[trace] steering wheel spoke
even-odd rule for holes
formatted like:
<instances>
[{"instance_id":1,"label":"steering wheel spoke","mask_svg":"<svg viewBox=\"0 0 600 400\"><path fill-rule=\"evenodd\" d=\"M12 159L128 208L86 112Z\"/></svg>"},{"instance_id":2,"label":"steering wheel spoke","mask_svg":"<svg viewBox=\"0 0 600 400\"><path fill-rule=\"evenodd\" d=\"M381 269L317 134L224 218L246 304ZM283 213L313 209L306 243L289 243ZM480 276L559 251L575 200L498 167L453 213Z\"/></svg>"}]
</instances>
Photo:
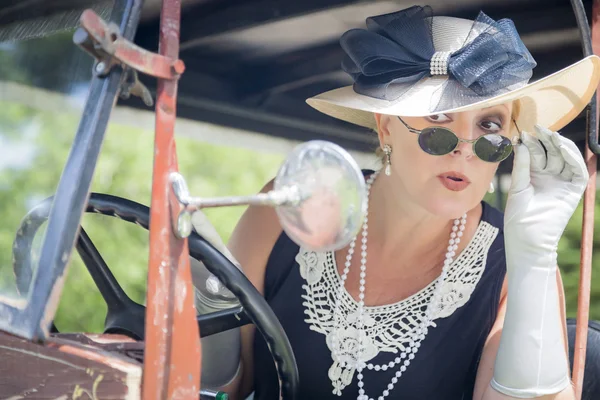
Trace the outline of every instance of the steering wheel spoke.
<instances>
[{"instance_id":1,"label":"steering wheel spoke","mask_svg":"<svg viewBox=\"0 0 600 400\"><path fill-rule=\"evenodd\" d=\"M108 306L109 311L126 306L131 300L122 289L101 255L93 243L91 239L83 227L81 227L79 236L77 241L76 248L82 260L86 266L91 276Z\"/></svg>"},{"instance_id":2,"label":"steering wheel spoke","mask_svg":"<svg viewBox=\"0 0 600 400\"><path fill-rule=\"evenodd\" d=\"M250 318L246 315L243 305L224 310L217 311L197 316L197 320L199 327L201 337L205 337L243 326L251 322Z\"/></svg>"},{"instance_id":3,"label":"steering wheel spoke","mask_svg":"<svg viewBox=\"0 0 600 400\"><path fill-rule=\"evenodd\" d=\"M108 310L105 323L105 333L123 333L134 337L139 340L143 339L144 335L144 324L145 308L130 299L121 287L87 233L83 227L81 227L76 247L79 254L107 305Z\"/></svg>"}]
</instances>

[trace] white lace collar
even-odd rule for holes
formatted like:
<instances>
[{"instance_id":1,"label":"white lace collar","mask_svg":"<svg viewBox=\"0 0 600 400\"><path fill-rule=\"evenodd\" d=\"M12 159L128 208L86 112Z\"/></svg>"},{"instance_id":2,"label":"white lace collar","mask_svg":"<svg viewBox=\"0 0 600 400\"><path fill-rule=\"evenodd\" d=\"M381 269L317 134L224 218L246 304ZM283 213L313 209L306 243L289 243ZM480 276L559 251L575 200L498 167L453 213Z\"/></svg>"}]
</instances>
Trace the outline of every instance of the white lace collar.
<instances>
[{"instance_id":1,"label":"white lace collar","mask_svg":"<svg viewBox=\"0 0 600 400\"><path fill-rule=\"evenodd\" d=\"M397 353L405 351L413 331L424 317L422 310L430 301L436 279L416 293L398 302L386 305L365 307L364 319L369 355L372 360L381 352ZM311 330L324 334L330 349L336 295L341 282L333 252L321 253L307 250L301 247L296 259L300 267L300 273L306 283L302 286L305 292L302 296L306 316L305 320ZM471 241L454 261L441 291L441 298L434 319L449 317L457 309L466 304L480 279L485 268L488 252L498 233L498 229L485 221L481 221ZM343 324L336 333L339 342L346 343L347 357L352 358L356 343L357 335L354 325L357 315L357 303L345 289L341 295L340 308ZM342 389L351 382L355 370L342 367L337 362L333 362L329 374L335 393L339 395Z\"/></svg>"}]
</instances>

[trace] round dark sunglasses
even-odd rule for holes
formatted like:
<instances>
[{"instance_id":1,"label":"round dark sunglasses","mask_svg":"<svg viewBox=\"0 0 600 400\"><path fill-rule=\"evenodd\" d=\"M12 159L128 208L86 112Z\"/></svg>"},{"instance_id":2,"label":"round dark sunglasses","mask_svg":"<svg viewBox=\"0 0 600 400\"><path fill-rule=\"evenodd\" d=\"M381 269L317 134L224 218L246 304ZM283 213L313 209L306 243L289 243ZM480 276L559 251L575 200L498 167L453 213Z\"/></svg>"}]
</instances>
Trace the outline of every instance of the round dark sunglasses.
<instances>
[{"instance_id":1,"label":"round dark sunglasses","mask_svg":"<svg viewBox=\"0 0 600 400\"><path fill-rule=\"evenodd\" d=\"M509 157L513 149L513 142L508 138L499 134L486 134L472 140L462 139L457 136L453 131L447 128L436 126L428 127L422 130L418 130L411 127L399 117L398 118L410 132L418 134L418 142L421 148L429 154L439 156L449 154L457 148L460 142L473 143L473 153L484 162L500 162Z\"/></svg>"}]
</instances>

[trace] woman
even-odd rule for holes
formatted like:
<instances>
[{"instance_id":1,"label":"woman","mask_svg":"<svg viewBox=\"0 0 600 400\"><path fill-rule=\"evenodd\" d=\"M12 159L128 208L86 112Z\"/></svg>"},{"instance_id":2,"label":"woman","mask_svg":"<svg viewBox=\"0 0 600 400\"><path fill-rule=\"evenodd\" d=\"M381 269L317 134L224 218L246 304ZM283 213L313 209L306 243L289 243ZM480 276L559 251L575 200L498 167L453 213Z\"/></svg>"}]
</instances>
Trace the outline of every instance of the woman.
<instances>
[{"instance_id":1,"label":"woman","mask_svg":"<svg viewBox=\"0 0 600 400\"><path fill-rule=\"evenodd\" d=\"M600 79L599 58L591 57L533 84L528 84L535 63L509 20L494 21L481 13L475 21L431 16L429 8L414 7L394 13L367 19L367 30L350 30L340 40L347 55L342 66L354 79L354 86L331 91L307 100L311 106L328 115L376 130L383 153L383 170L365 172L369 193L368 216L360 233L348 247L334 253L314 253L297 246L283 232L272 208L250 207L239 222L228 246L253 284L264 294L286 331L295 353L300 375L302 399L460 399L493 400L523 398L567 400L575 398L569 379L562 284L556 262L556 245L589 180L585 164L575 144L555 132L573 119L588 103ZM250 326L242 328L241 367L235 376L221 377L229 382L228 389L240 399L255 389L257 399L277 399L278 383L271 357L262 338ZM498 167L513 151L515 159L505 215L482 202Z\"/></svg>"}]
</instances>

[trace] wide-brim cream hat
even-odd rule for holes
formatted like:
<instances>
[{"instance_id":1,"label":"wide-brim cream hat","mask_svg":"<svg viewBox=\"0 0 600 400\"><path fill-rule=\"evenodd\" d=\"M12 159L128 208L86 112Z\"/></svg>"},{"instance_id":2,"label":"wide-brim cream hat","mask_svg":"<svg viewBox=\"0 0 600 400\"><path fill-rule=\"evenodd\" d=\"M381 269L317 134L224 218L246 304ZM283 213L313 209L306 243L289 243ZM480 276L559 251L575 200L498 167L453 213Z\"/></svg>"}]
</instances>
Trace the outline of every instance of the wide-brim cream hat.
<instances>
[{"instance_id":1,"label":"wide-brim cream hat","mask_svg":"<svg viewBox=\"0 0 600 400\"><path fill-rule=\"evenodd\" d=\"M354 85L332 90L307 99L307 103L318 111L338 119L372 129L376 128L374 113L411 117L419 117L481 109L513 101L514 107L513 117L519 130L533 133L535 124L557 131L571 122L589 103L600 81L600 57L591 56L537 81L529 83L535 62L523 44L510 20L494 21L482 13L474 20L431 15L428 7L412 7L406 10L367 19L368 30L354 29L343 35L340 43L347 54L342 66L355 80Z\"/></svg>"}]
</instances>

